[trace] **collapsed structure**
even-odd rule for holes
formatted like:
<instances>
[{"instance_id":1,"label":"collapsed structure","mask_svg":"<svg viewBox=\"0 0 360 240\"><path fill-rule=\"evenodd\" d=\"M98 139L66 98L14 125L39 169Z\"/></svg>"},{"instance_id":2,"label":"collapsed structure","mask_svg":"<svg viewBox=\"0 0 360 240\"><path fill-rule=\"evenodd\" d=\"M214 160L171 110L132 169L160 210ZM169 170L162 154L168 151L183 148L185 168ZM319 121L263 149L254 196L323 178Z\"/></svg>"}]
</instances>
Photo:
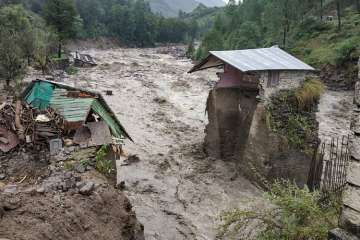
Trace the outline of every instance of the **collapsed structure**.
<instances>
[{"instance_id":1,"label":"collapsed structure","mask_svg":"<svg viewBox=\"0 0 360 240\"><path fill-rule=\"evenodd\" d=\"M66 146L77 145L81 147L88 147L112 144L119 147L118 151L120 154L123 140L127 138L131 140L131 138L104 99L100 93L90 91L51 81L43 80L33 80L23 92L21 96L23 101L22 114L23 117L20 123L22 129L21 133L24 137L26 143L34 143L45 142L50 145L50 151L54 154L60 151L64 142ZM3 127L1 128L3 141L1 150L8 151L15 147L20 143L15 133L20 131L18 127L10 123L16 119L16 115L11 103L7 103L1 110Z\"/></svg>"},{"instance_id":2,"label":"collapsed structure","mask_svg":"<svg viewBox=\"0 0 360 240\"><path fill-rule=\"evenodd\" d=\"M227 160L234 159L244 166L253 166L268 177L270 173L275 177L293 177L301 182L306 181L309 164L304 160L304 156L284 148L280 138L272 134L266 123L266 105L271 101L270 97L282 89L293 89L299 87L307 77L312 76L315 69L275 46L270 48L224 51L211 51L209 56L191 69L189 73L212 68L224 69L218 74L219 80L214 89L210 91L206 108L209 120L206 130L205 148L210 155ZM275 167L279 169L274 172Z\"/></svg>"},{"instance_id":3,"label":"collapsed structure","mask_svg":"<svg viewBox=\"0 0 360 240\"><path fill-rule=\"evenodd\" d=\"M88 54L83 54L76 51L73 55L74 61L74 66L79 67L92 67L97 66L97 64L92 56Z\"/></svg>"}]
</instances>

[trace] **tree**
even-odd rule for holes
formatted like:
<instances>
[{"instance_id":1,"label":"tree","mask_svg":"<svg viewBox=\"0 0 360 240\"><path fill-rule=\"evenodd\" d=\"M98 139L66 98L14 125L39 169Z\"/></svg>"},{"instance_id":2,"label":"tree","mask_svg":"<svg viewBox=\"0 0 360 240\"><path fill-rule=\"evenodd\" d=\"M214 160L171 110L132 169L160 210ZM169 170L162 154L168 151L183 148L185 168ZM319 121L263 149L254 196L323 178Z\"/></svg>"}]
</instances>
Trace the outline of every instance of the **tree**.
<instances>
[{"instance_id":1,"label":"tree","mask_svg":"<svg viewBox=\"0 0 360 240\"><path fill-rule=\"evenodd\" d=\"M192 39L189 44L186 52L186 57L192 59L194 58L195 49L194 44L194 40Z\"/></svg>"},{"instance_id":2,"label":"tree","mask_svg":"<svg viewBox=\"0 0 360 240\"><path fill-rule=\"evenodd\" d=\"M336 0L337 17L338 19L338 30L341 31L341 5L340 0Z\"/></svg>"},{"instance_id":3,"label":"tree","mask_svg":"<svg viewBox=\"0 0 360 240\"><path fill-rule=\"evenodd\" d=\"M320 0L320 20L323 20L323 10L324 2L323 1L325 0Z\"/></svg>"},{"instance_id":4,"label":"tree","mask_svg":"<svg viewBox=\"0 0 360 240\"><path fill-rule=\"evenodd\" d=\"M54 28L57 33L59 38L58 49L58 57L61 58L62 50L62 45L63 41L72 37L76 34L75 32L78 14L75 5L74 0L47 0L44 6L43 10L43 14L45 19L48 24Z\"/></svg>"},{"instance_id":5,"label":"tree","mask_svg":"<svg viewBox=\"0 0 360 240\"><path fill-rule=\"evenodd\" d=\"M231 33L228 37L226 41L226 48L229 49L242 49L255 48L260 47L261 43L261 33L259 28L257 24L253 22L244 22L240 27L239 29Z\"/></svg>"},{"instance_id":6,"label":"tree","mask_svg":"<svg viewBox=\"0 0 360 240\"><path fill-rule=\"evenodd\" d=\"M54 33L50 30L45 31L40 29L37 29L36 36L36 41L34 55L34 59L36 63L41 69L43 74L47 73L48 69L48 65L50 56L53 51L57 38L56 34Z\"/></svg>"},{"instance_id":7,"label":"tree","mask_svg":"<svg viewBox=\"0 0 360 240\"><path fill-rule=\"evenodd\" d=\"M2 28L0 31L0 74L6 81L6 85L10 87L10 81L13 81L19 78L24 72L25 67L24 66L24 53L19 43L22 36L16 32L10 31L7 29Z\"/></svg>"}]
</instances>

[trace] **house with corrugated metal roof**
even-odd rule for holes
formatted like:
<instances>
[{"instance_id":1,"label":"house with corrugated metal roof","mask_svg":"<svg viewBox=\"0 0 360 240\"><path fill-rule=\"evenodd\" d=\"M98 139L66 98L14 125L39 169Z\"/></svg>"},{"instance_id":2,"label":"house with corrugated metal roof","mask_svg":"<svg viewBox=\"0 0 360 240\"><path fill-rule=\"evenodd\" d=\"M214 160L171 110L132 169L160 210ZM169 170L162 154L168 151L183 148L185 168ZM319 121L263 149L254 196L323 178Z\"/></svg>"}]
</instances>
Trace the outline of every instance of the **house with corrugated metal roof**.
<instances>
[{"instance_id":1,"label":"house with corrugated metal roof","mask_svg":"<svg viewBox=\"0 0 360 240\"><path fill-rule=\"evenodd\" d=\"M294 89L300 86L308 76L313 77L315 69L293 56L278 47L267 48L224 51L211 51L208 57L193 67L189 73L213 68L217 69L219 79L209 94L206 109L209 121L205 131L205 150L210 156L224 160L236 160L238 166L245 170L245 174L250 173L253 166L264 175L268 175L270 167L277 168L274 159L281 159L282 163L278 169L283 174L295 177L294 171L304 173L297 167L307 165L301 154L293 154L279 138L269 128L267 106L272 100L271 96L282 89Z\"/></svg>"},{"instance_id":2,"label":"house with corrugated metal roof","mask_svg":"<svg viewBox=\"0 0 360 240\"><path fill-rule=\"evenodd\" d=\"M29 85L22 93L22 97L25 102L32 107L41 110L50 108L56 111L63 119L63 130L67 132L73 139L74 143L88 147L93 146L99 146L105 144L118 143L122 142L125 138L132 140L130 136L120 122L103 97L100 93L74 87L64 84L56 82L44 80L34 80Z\"/></svg>"},{"instance_id":3,"label":"house with corrugated metal roof","mask_svg":"<svg viewBox=\"0 0 360 240\"><path fill-rule=\"evenodd\" d=\"M298 87L307 76L312 75L315 69L276 46L273 47L265 48L240 50L220 51L211 51L208 57L192 68L189 72L190 73L211 68L216 68L223 67L223 72L218 73L219 79L215 88L235 88L254 89L259 90L259 97L267 98L278 89L291 88Z\"/></svg>"}]
</instances>

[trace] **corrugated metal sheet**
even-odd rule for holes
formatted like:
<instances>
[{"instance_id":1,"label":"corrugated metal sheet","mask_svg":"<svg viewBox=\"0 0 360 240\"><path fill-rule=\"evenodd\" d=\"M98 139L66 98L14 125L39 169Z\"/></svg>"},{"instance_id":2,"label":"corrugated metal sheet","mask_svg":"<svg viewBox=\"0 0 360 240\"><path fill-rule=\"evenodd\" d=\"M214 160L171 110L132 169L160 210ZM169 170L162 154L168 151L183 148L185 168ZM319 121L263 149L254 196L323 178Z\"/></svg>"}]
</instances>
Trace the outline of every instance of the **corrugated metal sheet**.
<instances>
[{"instance_id":1,"label":"corrugated metal sheet","mask_svg":"<svg viewBox=\"0 0 360 240\"><path fill-rule=\"evenodd\" d=\"M37 82L33 84L31 89L27 92L26 96L24 97L26 102L30 105L34 107L42 110L48 108L49 106L50 100L52 96L54 87L53 85L47 82Z\"/></svg>"},{"instance_id":2,"label":"corrugated metal sheet","mask_svg":"<svg viewBox=\"0 0 360 240\"><path fill-rule=\"evenodd\" d=\"M274 70L295 70L314 71L315 69L298 59L288 53L277 47L271 47L269 48L250 49L244 50L218 51L211 51L210 54L215 57L232 66L243 72L257 71ZM208 62L210 58L209 57L189 71L192 72L205 69L203 67Z\"/></svg>"},{"instance_id":3,"label":"corrugated metal sheet","mask_svg":"<svg viewBox=\"0 0 360 240\"><path fill-rule=\"evenodd\" d=\"M108 125L114 135L119 138L126 137L132 141L132 139L120 122L117 118L116 115L108 105L100 93L81 88L77 88L64 84L52 81L36 79L23 91L21 96L26 100L32 93L34 85L39 84L50 84L54 89L51 95L50 106L63 116L65 121L65 128L70 129L75 129L82 126L85 122L88 115L91 109L98 114ZM39 99L39 101L45 101L40 104L47 104L48 99Z\"/></svg>"},{"instance_id":4,"label":"corrugated metal sheet","mask_svg":"<svg viewBox=\"0 0 360 240\"><path fill-rule=\"evenodd\" d=\"M93 98L75 98L67 97L68 90L60 88L56 88L53 92L53 95L50 101L50 106L63 116L64 120L68 122L85 122L89 112L92 104L95 99Z\"/></svg>"},{"instance_id":5,"label":"corrugated metal sheet","mask_svg":"<svg viewBox=\"0 0 360 240\"><path fill-rule=\"evenodd\" d=\"M96 99L92 104L92 110L100 116L107 124L110 128L112 132L113 135L118 138L122 138L124 135L123 131L122 131L120 126L109 113Z\"/></svg>"}]
</instances>

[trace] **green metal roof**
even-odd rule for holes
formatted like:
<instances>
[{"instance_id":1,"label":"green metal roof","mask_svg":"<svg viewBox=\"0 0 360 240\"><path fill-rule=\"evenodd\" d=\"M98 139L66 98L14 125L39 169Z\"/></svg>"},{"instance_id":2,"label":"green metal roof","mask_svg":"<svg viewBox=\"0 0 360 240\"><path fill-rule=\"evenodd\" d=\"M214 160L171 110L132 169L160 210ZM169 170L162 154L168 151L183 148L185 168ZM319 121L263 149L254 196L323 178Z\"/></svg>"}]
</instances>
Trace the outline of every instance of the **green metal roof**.
<instances>
[{"instance_id":1,"label":"green metal roof","mask_svg":"<svg viewBox=\"0 0 360 240\"><path fill-rule=\"evenodd\" d=\"M22 96L27 103L33 107L40 109L45 109L48 107L55 109L59 114L63 116L64 120L68 122L81 122L85 123L90 110L92 110L96 113L106 122L114 136L119 138L126 137L132 141L133 141L112 110L107 104L105 100L100 93L74 87L56 82L39 79L35 80L23 91ZM69 96L69 91L80 91L91 97L73 97Z\"/></svg>"},{"instance_id":2,"label":"green metal roof","mask_svg":"<svg viewBox=\"0 0 360 240\"><path fill-rule=\"evenodd\" d=\"M31 84L31 89L30 89L26 92L25 101L30 105L41 110L48 108L50 103L50 100L52 96L54 87L55 86L50 83L46 82L37 82L32 85Z\"/></svg>"},{"instance_id":3,"label":"green metal roof","mask_svg":"<svg viewBox=\"0 0 360 240\"><path fill-rule=\"evenodd\" d=\"M68 92L66 89L58 88L54 88L53 95L50 101L50 107L56 110L59 114L63 116L64 120L71 122L85 122L89 112L91 108L91 106L95 99L93 98L73 98L67 96Z\"/></svg>"}]
</instances>

